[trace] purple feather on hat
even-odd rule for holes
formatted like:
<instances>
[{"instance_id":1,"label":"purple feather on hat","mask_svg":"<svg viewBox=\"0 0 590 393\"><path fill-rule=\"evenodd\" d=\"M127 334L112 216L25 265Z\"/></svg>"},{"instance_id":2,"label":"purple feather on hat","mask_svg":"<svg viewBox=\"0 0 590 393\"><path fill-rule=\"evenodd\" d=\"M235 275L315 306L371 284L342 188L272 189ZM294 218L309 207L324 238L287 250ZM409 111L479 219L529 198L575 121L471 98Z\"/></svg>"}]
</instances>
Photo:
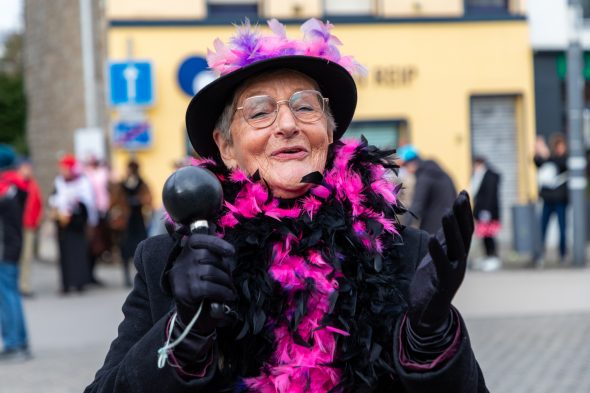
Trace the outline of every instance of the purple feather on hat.
<instances>
[{"instance_id":1,"label":"purple feather on hat","mask_svg":"<svg viewBox=\"0 0 590 393\"><path fill-rule=\"evenodd\" d=\"M292 40L287 37L285 26L274 18L267 22L272 34L268 35L262 35L255 26L254 29L247 18L242 25L237 27L237 32L229 41L228 45L223 44L219 39L215 40L214 45L215 51L208 50L207 60L210 67L221 75L225 75L238 69L260 61L283 56L301 55L322 58L340 65L346 69L350 74L366 75L366 68L361 65L349 56L342 56L337 46L342 45L341 41L330 33L334 26L328 22L324 23L317 19L311 18L300 27L304 38L300 40Z\"/></svg>"}]
</instances>

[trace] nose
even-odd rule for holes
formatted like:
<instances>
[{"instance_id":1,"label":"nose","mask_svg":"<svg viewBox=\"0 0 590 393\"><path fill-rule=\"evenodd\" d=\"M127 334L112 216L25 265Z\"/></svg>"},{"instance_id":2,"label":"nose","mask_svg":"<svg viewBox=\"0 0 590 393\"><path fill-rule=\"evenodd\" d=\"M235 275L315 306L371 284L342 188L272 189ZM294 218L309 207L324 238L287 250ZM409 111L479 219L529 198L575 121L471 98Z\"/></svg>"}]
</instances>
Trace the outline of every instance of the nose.
<instances>
[{"instance_id":1,"label":"nose","mask_svg":"<svg viewBox=\"0 0 590 393\"><path fill-rule=\"evenodd\" d=\"M276 133L288 138L289 138L295 135L299 132L296 119L286 102L282 102L278 104L276 124L277 122Z\"/></svg>"}]
</instances>

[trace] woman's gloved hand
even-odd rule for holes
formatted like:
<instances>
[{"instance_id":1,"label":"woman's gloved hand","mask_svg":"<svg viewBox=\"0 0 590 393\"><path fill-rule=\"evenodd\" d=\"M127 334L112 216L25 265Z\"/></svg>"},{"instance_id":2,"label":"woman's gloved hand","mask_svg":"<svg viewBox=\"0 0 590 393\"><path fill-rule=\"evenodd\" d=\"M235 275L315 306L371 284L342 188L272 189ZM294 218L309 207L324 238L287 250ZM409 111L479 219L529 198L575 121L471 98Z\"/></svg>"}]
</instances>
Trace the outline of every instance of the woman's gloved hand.
<instances>
[{"instance_id":1,"label":"woman's gloved hand","mask_svg":"<svg viewBox=\"0 0 590 393\"><path fill-rule=\"evenodd\" d=\"M442 217L442 228L435 237L430 237L428 245L429 253L422 259L411 282L409 292L409 311L408 315L411 329L418 337L431 337L448 332L451 314L450 310L451 302L463 280L466 269L468 252L470 247L474 226L473 216L467 192L462 191L455 201L451 210Z\"/></svg>"},{"instance_id":2,"label":"woman's gloved hand","mask_svg":"<svg viewBox=\"0 0 590 393\"><path fill-rule=\"evenodd\" d=\"M227 324L225 316L218 318L212 317L210 311L210 303L228 304L234 302L237 296L231 277L232 263L232 258L235 252L234 247L223 239L208 234L192 234L186 240L180 253L173 264L168 274L171 292L175 302L178 315L182 324L187 325L193 318L203 300L205 301L201 314L192 330L199 335L205 336L214 332L215 328Z\"/></svg>"}]
</instances>

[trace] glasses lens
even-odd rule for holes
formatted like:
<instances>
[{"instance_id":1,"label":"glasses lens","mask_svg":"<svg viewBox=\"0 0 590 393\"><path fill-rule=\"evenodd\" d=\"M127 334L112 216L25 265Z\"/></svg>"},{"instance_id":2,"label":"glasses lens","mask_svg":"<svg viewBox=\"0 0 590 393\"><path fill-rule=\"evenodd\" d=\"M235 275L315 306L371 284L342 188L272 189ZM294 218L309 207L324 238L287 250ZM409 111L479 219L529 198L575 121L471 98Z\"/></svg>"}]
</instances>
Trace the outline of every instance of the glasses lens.
<instances>
[{"instance_id":1,"label":"glasses lens","mask_svg":"<svg viewBox=\"0 0 590 393\"><path fill-rule=\"evenodd\" d=\"M291 97L289 101L289 105L293 114L300 120L304 122L314 122L318 120L322 117L324 108L324 101L322 96L319 92L311 90L304 90L306 91L295 92Z\"/></svg>"},{"instance_id":2,"label":"glasses lens","mask_svg":"<svg viewBox=\"0 0 590 393\"><path fill-rule=\"evenodd\" d=\"M243 104L243 114L246 121L252 126L258 128L266 127L273 123L276 116L276 102L272 97L266 96L255 96L246 99Z\"/></svg>"},{"instance_id":3,"label":"glasses lens","mask_svg":"<svg viewBox=\"0 0 590 393\"><path fill-rule=\"evenodd\" d=\"M276 100L269 96L262 95L247 98L240 109L242 109L243 115L248 124L256 128L262 128L270 126L276 120L278 104ZM288 102L289 107L294 116L301 121L309 123L317 121L322 117L324 109L324 100L322 96L319 92L312 90L305 90L294 93L290 98Z\"/></svg>"}]
</instances>

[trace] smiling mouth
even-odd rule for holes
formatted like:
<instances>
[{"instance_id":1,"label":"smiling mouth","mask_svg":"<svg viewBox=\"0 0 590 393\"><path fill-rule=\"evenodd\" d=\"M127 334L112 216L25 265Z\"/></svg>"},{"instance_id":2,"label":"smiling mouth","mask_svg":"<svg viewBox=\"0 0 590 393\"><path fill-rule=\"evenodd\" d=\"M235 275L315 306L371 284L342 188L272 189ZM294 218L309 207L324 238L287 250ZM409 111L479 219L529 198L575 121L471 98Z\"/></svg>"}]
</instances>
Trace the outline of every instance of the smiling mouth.
<instances>
[{"instance_id":1,"label":"smiling mouth","mask_svg":"<svg viewBox=\"0 0 590 393\"><path fill-rule=\"evenodd\" d=\"M272 157L283 158L299 158L306 155L307 154L307 150L301 147L287 147L289 148L284 148L276 151L272 153Z\"/></svg>"}]
</instances>

